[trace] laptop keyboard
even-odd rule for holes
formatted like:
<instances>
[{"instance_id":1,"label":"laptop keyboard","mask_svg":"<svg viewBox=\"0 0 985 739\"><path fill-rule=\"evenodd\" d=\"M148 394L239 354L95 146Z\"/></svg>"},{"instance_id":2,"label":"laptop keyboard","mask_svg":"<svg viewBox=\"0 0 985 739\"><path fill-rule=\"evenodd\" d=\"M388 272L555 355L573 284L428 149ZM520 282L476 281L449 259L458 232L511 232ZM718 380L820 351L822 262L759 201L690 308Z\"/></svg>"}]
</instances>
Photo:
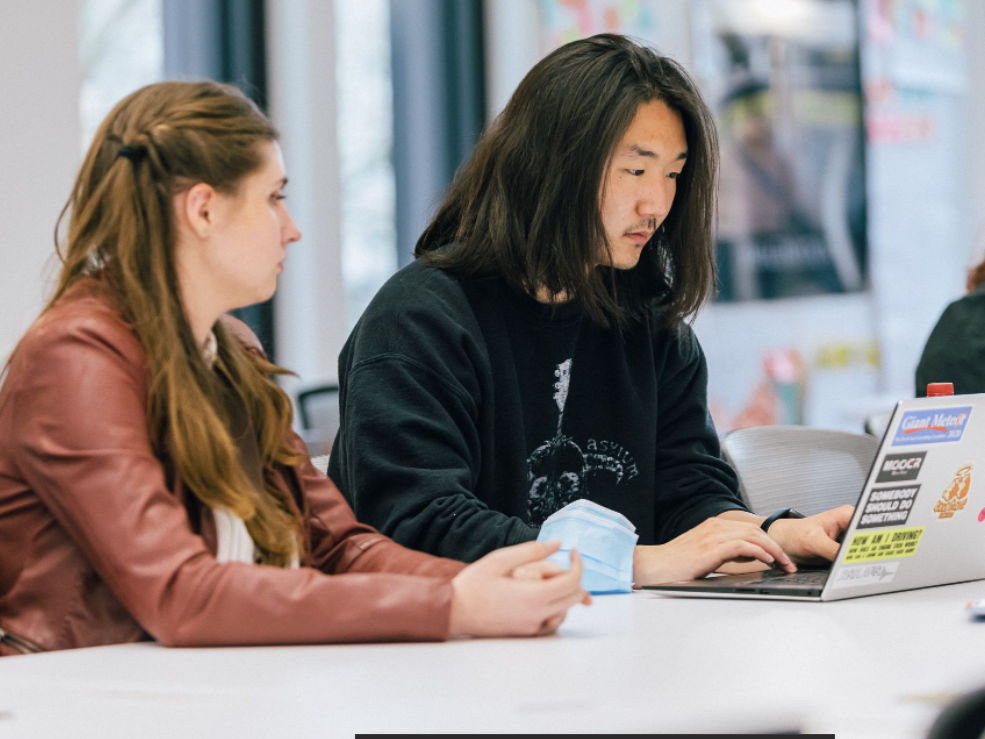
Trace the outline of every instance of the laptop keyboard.
<instances>
[{"instance_id":1,"label":"laptop keyboard","mask_svg":"<svg viewBox=\"0 0 985 739\"><path fill-rule=\"evenodd\" d=\"M784 585L811 586L823 587L830 573L830 569L798 569L797 573L786 573L781 570L772 570L764 571L748 578L732 580L730 584L739 585L746 584L769 585L780 582Z\"/></svg>"}]
</instances>

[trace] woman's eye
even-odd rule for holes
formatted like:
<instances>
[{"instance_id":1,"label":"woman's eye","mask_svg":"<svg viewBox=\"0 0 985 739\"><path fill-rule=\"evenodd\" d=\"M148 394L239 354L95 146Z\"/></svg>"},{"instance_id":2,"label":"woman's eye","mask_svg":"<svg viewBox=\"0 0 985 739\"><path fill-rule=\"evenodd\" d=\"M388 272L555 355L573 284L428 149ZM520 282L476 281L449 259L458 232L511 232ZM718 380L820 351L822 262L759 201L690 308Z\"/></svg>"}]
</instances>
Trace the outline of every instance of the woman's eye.
<instances>
[{"instance_id":1,"label":"woman's eye","mask_svg":"<svg viewBox=\"0 0 985 739\"><path fill-rule=\"evenodd\" d=\"M639 169L629 169L628 172L632 175L637 177L642 176L645 172L645 170Z\"/></svg>"},{"instance_id":2,"label":"woman's eye","mask_svg":"<svg viewBox=\"0 0 985 739\"><path fill-rule=\"evenodd\" d=\"M669 178L673 179L677 179L680 175L681 174L677 172L673 172L668 174Z\"/></svg>"},{"instance_id":3,"label":"woman's eye","mask_svg":"<svg viewBox=\"0 0 985 739\"><path fill-rule=\"evenodd\" d=\"M277 193L276 193L271 196L272 201L277 201L286 199L286 195Z\"/></svg>"}]
</instances>

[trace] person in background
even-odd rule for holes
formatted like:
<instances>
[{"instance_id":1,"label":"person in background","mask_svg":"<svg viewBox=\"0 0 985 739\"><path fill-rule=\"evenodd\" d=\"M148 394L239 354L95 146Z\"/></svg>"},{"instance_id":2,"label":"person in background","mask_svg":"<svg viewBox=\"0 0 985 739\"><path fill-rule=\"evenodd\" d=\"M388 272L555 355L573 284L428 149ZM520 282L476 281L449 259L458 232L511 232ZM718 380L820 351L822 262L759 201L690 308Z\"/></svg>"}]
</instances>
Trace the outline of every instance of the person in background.
<instances>
[{"instance_id":1,"label":"person in background","mask_svg":"<svg viewBox=\"0 0 985 739\"><path fill-rule=\"evenodd\" d=\"M928 384L939 382L952 382L955 394L985 393L985 259L969 271L967 282L967 294L949 305L941 316L927 341L916 370L916 397L926 397Z\"/></svg>"},{"instance_id":2,"label":"person in background","mask_svg":"<svg viewBox=\"0 0 985 739\"><path fill-rule=\"evenodd\" d=\"M631 554L635 584L652 584L705 575L727 563L755 561L795 570L793 559L833 558L852 511L850 505L801 520L788 510L768 519L748 513L738 496L737 476L723 460L706 403L706 361L689 323L711 292L715 278L712 242L717 151L713 120L693 82L677 63L622 36L605 34L569 43L547 56L530 71L462 169L416 247L417 260L385 283L358 323L340 355L342 423L328 472L360 516L406 546L470 562L499 547L536 539L546 518L581 497L619 512L635 525L640 541Z\"/></svg>"},{"instance_id":3,"label":"person in background","mask_svg":"<svg viewBox=\"0 0 985 739\"><path fill-rule=\"evenodd\" d=\"M167 82L144 87L117 104L96 134L72 190L63 265L53 297L9 358L0 395L0 655L155 639L168 646L191 646L442 639L456 635L534 635L554 631L571 605L587 600L576 575L544 561L558 546L533 544L495 552L471 567L406 549L358 521L333 484L313 468L303 445L292 431L291 403L272 378L286 371L267 361L250 330L225 312L271 298L289 246L301 236L284 203L287 179L273 126L236 88L210 83Z\"/></svg>"}]
</instances>

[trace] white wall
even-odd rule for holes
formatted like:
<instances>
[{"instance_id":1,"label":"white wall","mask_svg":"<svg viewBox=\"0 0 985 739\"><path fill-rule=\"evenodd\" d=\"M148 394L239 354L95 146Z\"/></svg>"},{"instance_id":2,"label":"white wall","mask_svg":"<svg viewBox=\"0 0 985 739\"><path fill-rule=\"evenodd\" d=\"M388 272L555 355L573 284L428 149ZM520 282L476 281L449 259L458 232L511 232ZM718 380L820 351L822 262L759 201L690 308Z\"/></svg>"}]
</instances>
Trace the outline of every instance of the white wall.
<instances>
[{"instance_id":1,"label":"white wall","mask_svg":"<svg viewBox=\"0 0 985 739\"><path fill-rule=\"evenodd\" d=\"M969 162L972 169L972 194L973 260L985 259L985 44L979 43L985 30L985 2L968 2L966 6L969 19L969 30L968 35L972 85L972 93L969 128L975 134L970 141Z\"/></svg>"},{"instance_id":2,"label":"white wall","mask_svg":"<svg viewBox=\"0 0 985 739\"><path fill-rule=\"evenodd\" d=\"M0 242L0 364L4 361L43 304L47 291L43 275L54 252L53 235L56 219L69 194L75 172L80 160L79 95L81 80L78 33L79 23L79 0L44 2L33 0L4 0L0 5L0 121Z\"/></svg>"}]
</instances>

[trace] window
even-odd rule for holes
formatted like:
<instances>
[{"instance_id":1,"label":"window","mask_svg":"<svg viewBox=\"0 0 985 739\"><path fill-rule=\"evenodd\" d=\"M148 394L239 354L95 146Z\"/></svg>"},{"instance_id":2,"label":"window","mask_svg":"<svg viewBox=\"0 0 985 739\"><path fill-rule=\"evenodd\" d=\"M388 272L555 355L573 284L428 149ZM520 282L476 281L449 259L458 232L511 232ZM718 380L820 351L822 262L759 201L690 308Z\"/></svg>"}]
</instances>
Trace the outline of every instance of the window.
<instances>
[{"instance_id":1,"label":"window","mask_svg":"<svg viewBox=\"0 0 985 739\"><path fill-rule=\"evenodd\" d=\"M162 79L164 74L163 0L83 0L81 7L81 40L80 49L83 77L80 99L82 150L86 150L99 125L117 102L138 88Z\"/></svg>"},{"instance_id":2,"label":"window","mask_svg":"<svg viewBox=\"0 0 985 739\"><path fill-rule=\"evenodd\" d=\"M395 213L395 179L392 159L393 137L393 101L390 32L390 0L361 0L357 2L335 2L335 10L338 141L340 155L342 267L346 293L346 314L349 327L353 326L379 288L397 268Z\"/></svg>"}]
</instances>

